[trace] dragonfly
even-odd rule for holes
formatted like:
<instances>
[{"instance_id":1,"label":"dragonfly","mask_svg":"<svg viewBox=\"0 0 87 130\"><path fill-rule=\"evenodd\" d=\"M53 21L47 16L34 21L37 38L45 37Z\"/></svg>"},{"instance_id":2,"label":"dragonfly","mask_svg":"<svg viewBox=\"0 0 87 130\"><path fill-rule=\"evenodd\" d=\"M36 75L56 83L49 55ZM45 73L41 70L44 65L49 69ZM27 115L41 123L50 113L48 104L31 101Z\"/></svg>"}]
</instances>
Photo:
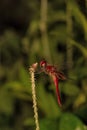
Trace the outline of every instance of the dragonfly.
<instances>
[{"instance_id":1,"label":"dragonfly","mask_svg":"<svg viewBox=\"0 0 87 130\"><path fill-rule=\"evenodd\" d=\"M57 69L54 65L48 64L46 60L42 60L41 62L40 60L40 65L41 71L47 74L52 77L54 84L56 88L56 90L57 100L60 107L62 106L61 98L60 97L59 84L59 80L67 80L67 78L64 74L63 72L57 70Z\"/></svg>"}]
</instances>

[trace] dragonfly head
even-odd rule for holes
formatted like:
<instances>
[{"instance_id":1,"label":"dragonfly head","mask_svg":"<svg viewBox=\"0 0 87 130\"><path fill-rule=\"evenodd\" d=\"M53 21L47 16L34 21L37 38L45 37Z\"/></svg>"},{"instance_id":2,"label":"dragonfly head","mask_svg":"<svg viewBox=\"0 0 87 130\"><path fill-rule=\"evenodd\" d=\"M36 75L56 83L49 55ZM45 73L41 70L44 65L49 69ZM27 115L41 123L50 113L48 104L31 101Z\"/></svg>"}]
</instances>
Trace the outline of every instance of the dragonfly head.
<instances>
[{"instance_id":1,"label":"dragonfly head","mask_svg":"<svg viewBox=\"0 0 87 130\"><path fill-rule=\"evenodd\" d=\"M45 68L47 64L48 63L44 60L40 62L40 66L41 68Z\"/></svg>"}]
</instances>

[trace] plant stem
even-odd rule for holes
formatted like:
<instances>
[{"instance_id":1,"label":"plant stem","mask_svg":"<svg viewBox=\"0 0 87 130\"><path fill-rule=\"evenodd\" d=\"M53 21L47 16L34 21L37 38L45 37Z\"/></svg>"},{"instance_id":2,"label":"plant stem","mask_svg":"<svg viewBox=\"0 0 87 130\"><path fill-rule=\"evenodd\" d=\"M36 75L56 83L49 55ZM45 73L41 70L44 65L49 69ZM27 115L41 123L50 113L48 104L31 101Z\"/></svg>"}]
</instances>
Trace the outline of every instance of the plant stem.
<instances>
[{"instance_id":1,"label":"plant stem","mask_svg":"<svg viewBox=\"0 0 87 130\"><path fill-rule=\"evenodd\" d=\"M50 60L48 61L51 61L51 55L49 43L48 39L47 28L47 14L48 4L48 0L41 0L41 12L40 10L41 16L40 23L41 37L41 41L43 48L43 50L46 50L44 51L43 52L44 57L45 57Z\"/></svg>"},{"instance_id":2,"label":"plant stem","mask_svg":"<svg viewBox=\"0 0 87 130\"><path fill-rule=\"evenodd\" d=\"M70 43L69 38L72 38L73 34L72 33L72 17L71 13L72 7L71 6L71 2L69 1L67 2L66 0L66 16L67 30L67 37L68 35L67 39L66 43L67 41L67 66L69 70L72 69L73 65L73 58L72 60L73 56L73 48L71 44Z\"/></svg>"},{"instance_id":3,"label":"plant stem","mask_svg":"<svg viewBox=\"0 0 87 130\"><path fill-rule=\"evenodd\" d=\"M35 69L34 65L36 64L33 64L29 69L31 76L31 80L32 86L31 84L32 90L32 95L33 101L34 115L36 127L36 130L40 130L39 125L38 115L37 102L36 97L35 84L35 75L34 75L36 67Z\"/></svg>"}]
</instances>

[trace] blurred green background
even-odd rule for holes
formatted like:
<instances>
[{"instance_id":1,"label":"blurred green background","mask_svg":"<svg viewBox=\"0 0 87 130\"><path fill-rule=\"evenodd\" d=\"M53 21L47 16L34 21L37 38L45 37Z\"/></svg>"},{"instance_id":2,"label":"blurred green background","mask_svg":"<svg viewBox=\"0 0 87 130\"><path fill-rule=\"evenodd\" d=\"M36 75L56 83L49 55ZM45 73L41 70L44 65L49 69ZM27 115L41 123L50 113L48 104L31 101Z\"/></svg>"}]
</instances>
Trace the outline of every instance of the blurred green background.
<instances>
[{"instance_id":1,"label":"blurred green background","mask_svg":"<svg viewBox=\"0 0 87 130\"><path fill-rule=\"evenodd\" d=\"M28 69L31 64L37 62L44 58L50 63L57 65L59 70L63 70L64 72L71 80L67 80L66 82L60 82L59 86L60 88L63 107L64 108L60 108L57 103L55 88L54 84L48 76L44 74L36 74L35 78L36 82L36 88L38 108L39 119L40 125L40 130L87 130L87 0L47 0L4 0L0 2L0 80L0 130L35 130L35 127L33 109L30 75Z\"/></svg>"}]
</instances>

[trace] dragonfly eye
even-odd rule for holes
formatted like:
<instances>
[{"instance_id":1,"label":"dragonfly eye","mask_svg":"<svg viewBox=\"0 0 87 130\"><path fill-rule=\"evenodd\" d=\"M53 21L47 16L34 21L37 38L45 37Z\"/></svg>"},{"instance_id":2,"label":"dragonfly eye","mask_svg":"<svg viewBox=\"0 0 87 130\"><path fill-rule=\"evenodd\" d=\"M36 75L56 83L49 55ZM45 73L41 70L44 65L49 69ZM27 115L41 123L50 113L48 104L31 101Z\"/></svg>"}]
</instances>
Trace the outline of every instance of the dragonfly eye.
<instances>
[{"instance_id":1,"label":"dragonfly eye","mask_svg":"<svg viewBox=\"0 0 87 130\"><path fill-rule=\"evenodd\" d=\"M46 66L46 61L41 61L40 63L40 67L43 68L47 67Z\"/></svg>"}]
</instances>

